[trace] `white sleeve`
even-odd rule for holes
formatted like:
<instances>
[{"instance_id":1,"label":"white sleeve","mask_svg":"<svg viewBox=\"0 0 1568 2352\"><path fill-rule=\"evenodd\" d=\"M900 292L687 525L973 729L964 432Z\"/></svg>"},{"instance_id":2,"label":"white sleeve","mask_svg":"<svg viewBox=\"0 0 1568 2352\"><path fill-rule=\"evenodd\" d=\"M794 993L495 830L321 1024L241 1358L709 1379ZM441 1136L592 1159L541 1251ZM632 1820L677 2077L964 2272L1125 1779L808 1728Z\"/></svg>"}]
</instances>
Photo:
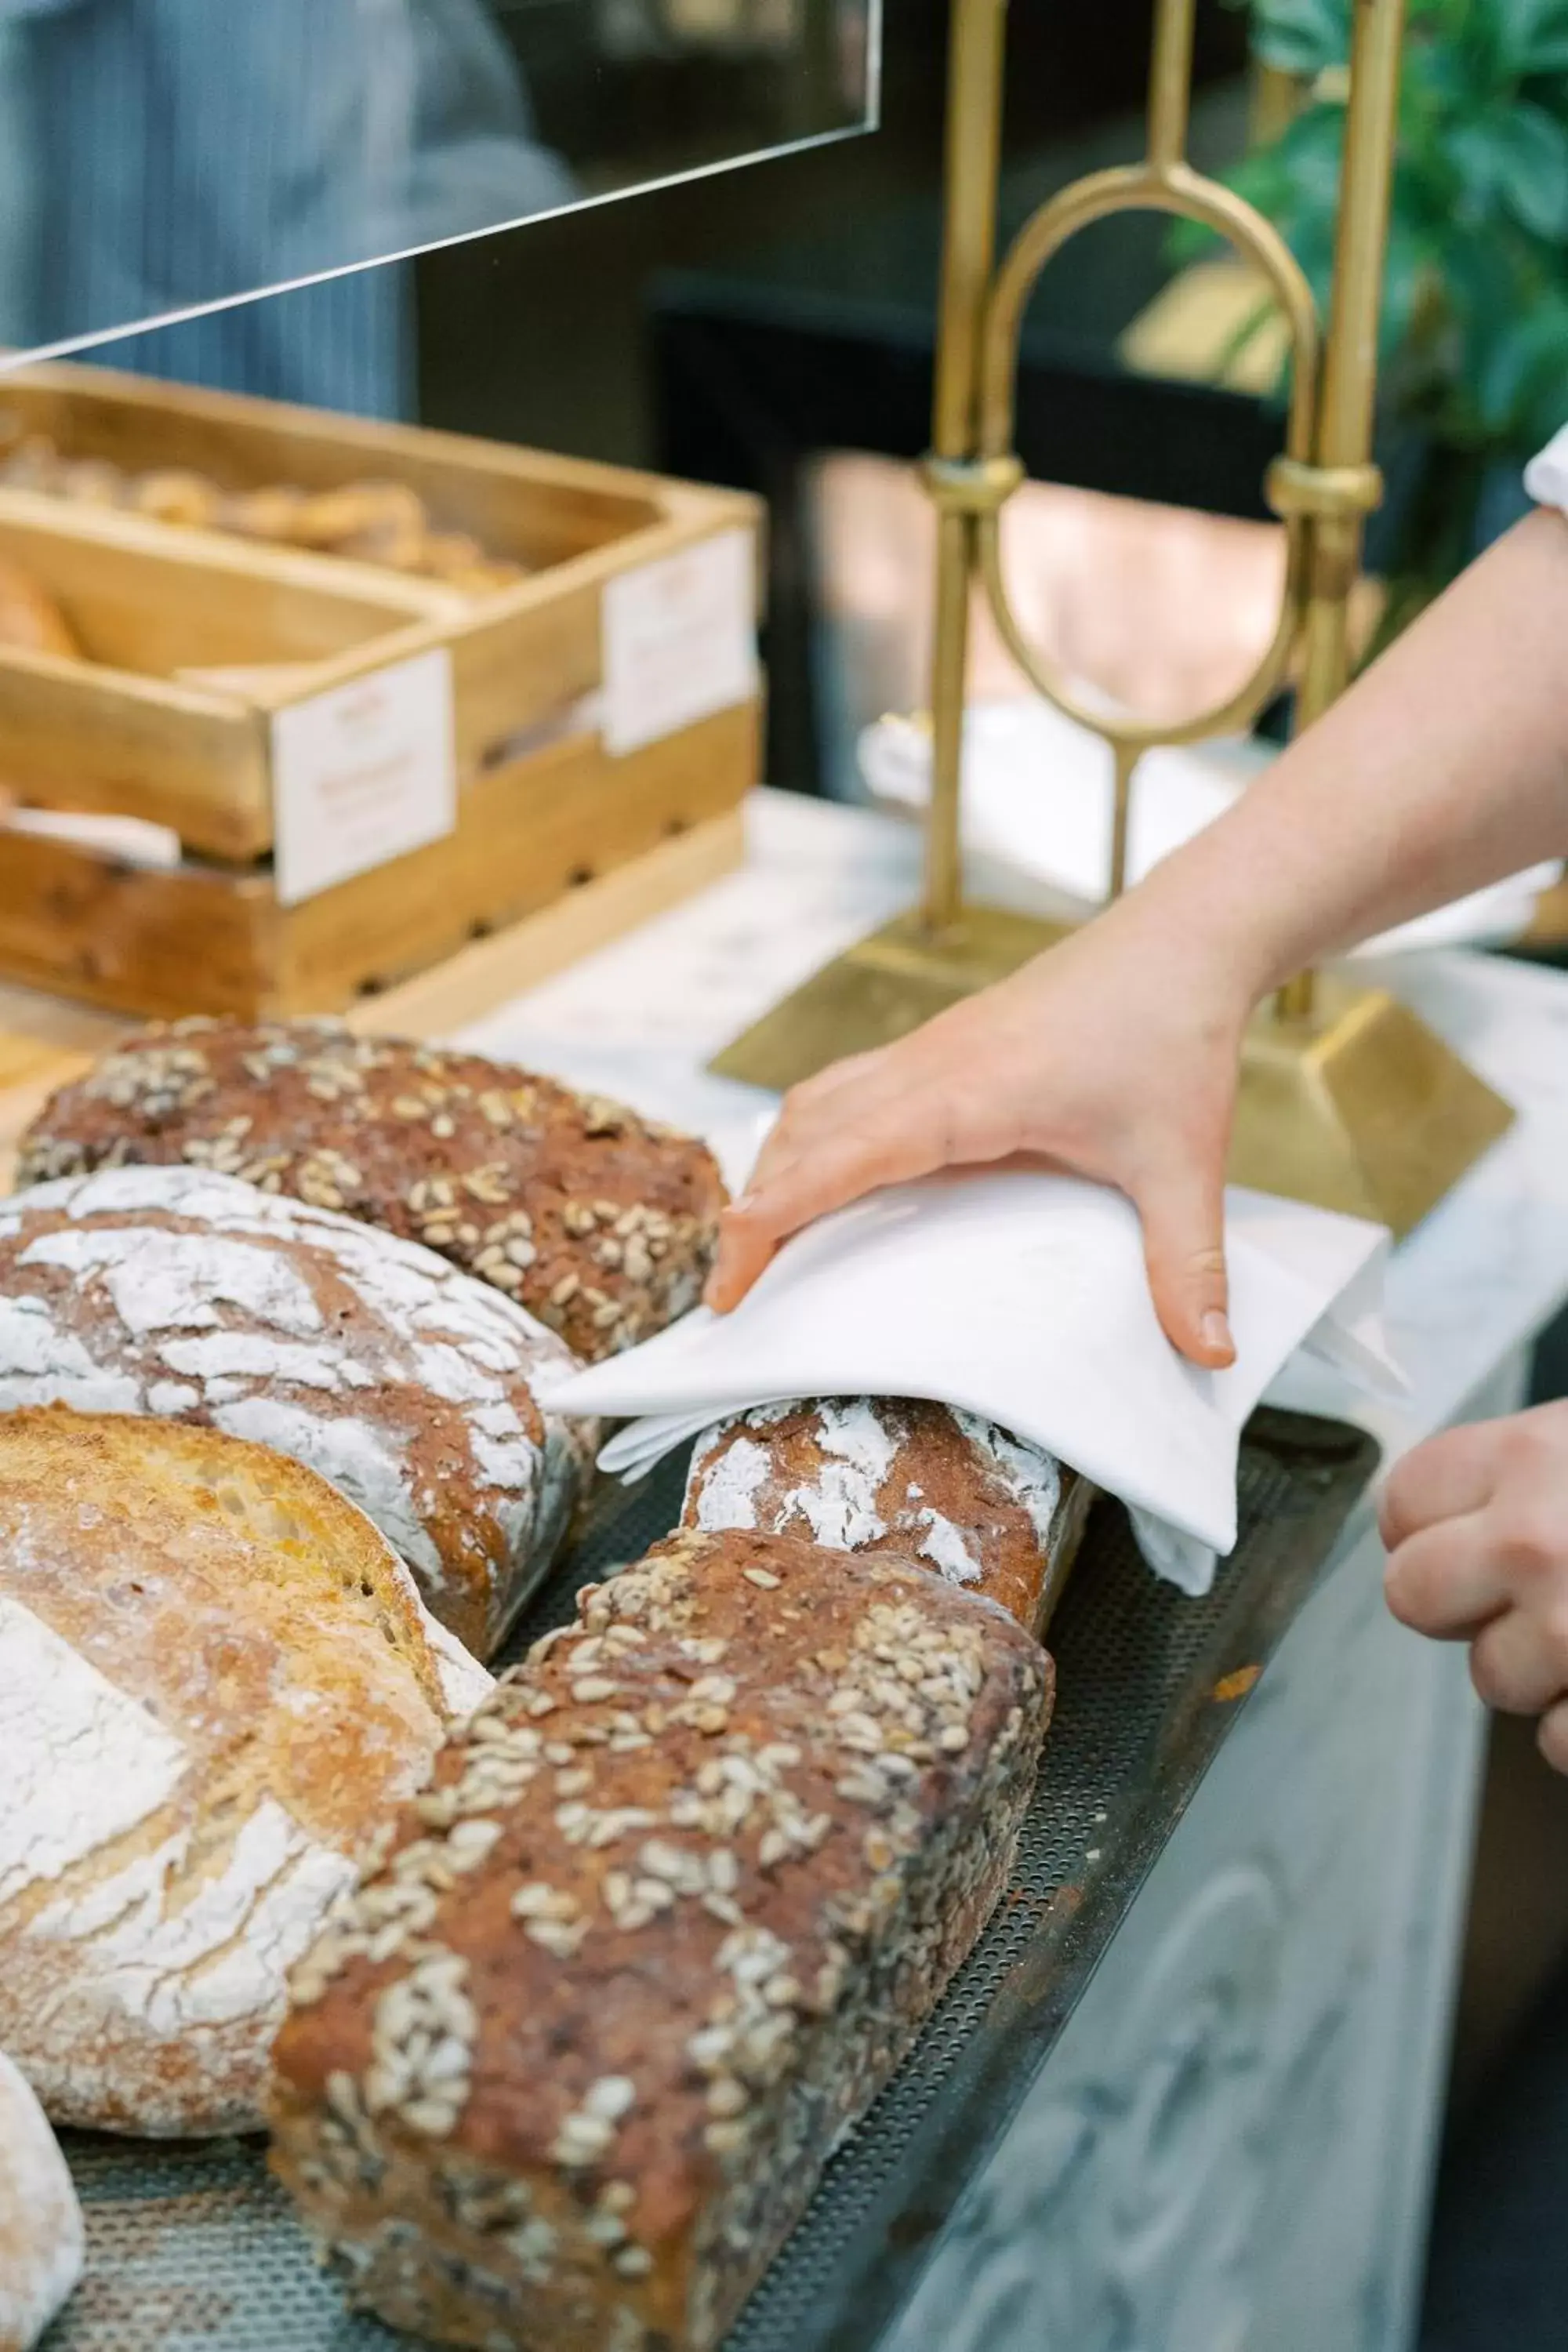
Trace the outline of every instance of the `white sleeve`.
<instances>
[{"instance_id":1,"label":"white sleeve","mask_svg":"<svg viewBox=\"0 0 1568 2352\"><path fill-rule=\"evenodd\" d=\"M1527 465L1523 478L1524 488L1529 497L1538 504L1553 507L1568 514L1568 425L1564 425Z\"/></svg>"}]
</instances>

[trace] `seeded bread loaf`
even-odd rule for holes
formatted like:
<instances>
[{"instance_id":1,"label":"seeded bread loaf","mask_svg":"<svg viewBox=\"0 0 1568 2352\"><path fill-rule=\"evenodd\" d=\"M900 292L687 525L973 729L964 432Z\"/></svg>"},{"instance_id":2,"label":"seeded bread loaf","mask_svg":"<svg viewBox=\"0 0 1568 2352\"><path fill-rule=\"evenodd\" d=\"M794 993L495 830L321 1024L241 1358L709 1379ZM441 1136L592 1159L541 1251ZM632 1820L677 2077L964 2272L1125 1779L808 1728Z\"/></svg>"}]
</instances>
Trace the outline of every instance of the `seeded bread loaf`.
<instances>
[{"instance_id":1,"label":"seeded bread loaf","mask_svg":"<svg viewBox=\"0 0 1568 2352\"><path fill-rule=\"evenodd\" d=\"M57 1409L0 1415L0 2039L57 2122L142 2133L201 2133L255 2127L268 2047L284 2008L284 1979L379 1832L426 1779L447 1719L485 1699L491 1679L426 1616L406 1570L366 1518L315 1474L263 1448L208 1430Z\"/></svg>"},{"instance_id":2,"label":"seeded bread loaf","mask_svg":"<svg viewBox=\"0 0 1568 2352\"><path fill-rule=\"evenodd\" d=\"M696 1303L711 1257L724 1192L715 1161L701 1144L655 1127L620 1106L480 1056L395 1039L360 1037L336 1021L240 1024L196 1019L140 1034L51 1099L21 1143L19 1181L26 1184L107 1165L186 1160L363 1219L431 1247L515 1297L589 1362L648 1337Z\"/></svg>"},{"instance_id":3,"label":"seeded bread loaf","mask_svg":"<svg viewBox=\"0 0 1568 2352\"><path fill-rule=\"evenodd\" d=\"M805 1537L835 1550L897 1553L920 1559L952 1582L991 1598L1037 1634L1049 1600L1070 1568L1095 1492L1087 1481L1047 1454L974 1414L924 1401L858 1397L762 1407L714 1426L696 1444L687 1490L683 1523L706 1533L732 1528Z\"/></svg>"},{"instance_id":4,"label":"seeded bread loaf","mask_svg":"<svg viewBox=\"0 0 1568 2352\"><path fill-rule=\"evenodd\" d=\"M0 2053L0 2352L29 2352L77 2284L82 2266L85 2237L82 2215L68 2168L33 2091L12 2062Z\"/></svg>"},{"instance_id":5,"label":"seeded bread loaf","mask_svg":"<svg viewBox=\"0 0 1568 2352\"><path fill-rule=\"evenodd\" d=\"M432 1611L478 1655L488 1656L552 1558L590 1472L593 1428L541 1413L531 1387L536 1375L572 1368L566 1349L521 1309L430 1252L334 1214L191 1167L122 1168L38 1187L0 1202L0 1409L63 1402L80 1411L153 1414L217 1427L299 1458L327 1477L374 1520L411 1568Z\"/></svg>"},{"instance_id":6,"label":"seeded bread loaf","mask_svg":"<svg viewBox=\"0 0 1568 2352\"><path fill-rule=\"evenodd\" d=\"M802 2210L835 2139L884 2084L1002 1891L1049 1707L1050 1662L1002 1611L895 1557L844 1558L789 1538L681 1533L581 1599L575 1627L543 1641L448 1747L388 1855L293 1977L293 2008L275 2050L274 2164L363 2303L400 2327L469 2346L655 2352L715 2345Z\"/></svg>"}]
</instances>

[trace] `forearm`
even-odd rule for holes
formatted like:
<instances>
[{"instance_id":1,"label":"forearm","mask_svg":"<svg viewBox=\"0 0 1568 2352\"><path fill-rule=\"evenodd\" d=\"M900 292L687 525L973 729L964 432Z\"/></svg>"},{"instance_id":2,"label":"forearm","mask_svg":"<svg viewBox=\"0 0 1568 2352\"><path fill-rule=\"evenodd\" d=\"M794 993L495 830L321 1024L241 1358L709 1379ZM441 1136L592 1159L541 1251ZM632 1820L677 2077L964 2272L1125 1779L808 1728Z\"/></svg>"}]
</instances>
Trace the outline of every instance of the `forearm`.
<instances>
[{"instance_id":1,"label":"forearm","mask_svg":"<svg viewBox=\"0 0 1568 2352\"><path fill-rule=\"evenodd\" d=\"M1468 571L1221 820L1163 864L1126 906L1126 917L1173 940L1201 940L1230 964L1238 985L1257 997L1300 968L1542 859L1568 853L1568 520L1544 509L1530 516Z\"/></svg>"}]
</instances>

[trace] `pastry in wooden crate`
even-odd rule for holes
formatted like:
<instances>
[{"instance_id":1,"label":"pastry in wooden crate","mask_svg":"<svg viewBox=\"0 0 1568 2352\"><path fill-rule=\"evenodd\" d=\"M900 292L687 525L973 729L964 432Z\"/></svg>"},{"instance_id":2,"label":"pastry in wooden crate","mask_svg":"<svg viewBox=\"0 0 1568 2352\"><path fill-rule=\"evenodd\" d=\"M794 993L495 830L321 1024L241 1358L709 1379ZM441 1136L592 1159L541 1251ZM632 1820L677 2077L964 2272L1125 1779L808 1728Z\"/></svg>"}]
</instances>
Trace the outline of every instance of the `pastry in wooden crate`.
<instances>
[{"instance_id":1,"label":"pastry in wooden crate","mask_svg":"<svg viewBox=\"0 0 1568 2352\"><path fill-rule=\"evenodd\" d=\"M108 1166L162 1161L201 1165L374 1223L433 1248L518 1300L588 1362L647 1338L697 1303L713 1253L725 1192L714 1158L701 1143L645 1120L626 1107L475 1054L356 1033L333 1021L247 1024L195 1019L134 1036L48 1102L21 1141L17 1181L23 1184Z\"/></svg>"},{"instance_id":2,"label":"pastry in wooden crate","mask_svg":"<svg viewBox=\"0 0 1568 2352\"><path fill-rule=\"evenodd\" d=\"M21 567L56 608L86 660L0 641L0 780L41 808L141 820L174 836L174 857L127 858L119 842L8 835L0 864L0 973L142 1014L323 1012L407 977L625 867L647 873L646 917L740 862L739 803L758 777L760 687L750 655L757 604L756 503L738 494L408 426L345 418L89 369L50 368L9 377L0 402L21 438L11 483L0 482L0 561ZM620 582L628 574L644 620L663 601L702 614L700 643L668 656L701 668L717 631L724 690L665 712L611 694ZM356 825L322 858L323 811L397 760L412 745L393 793L398 826ZM398 733L374 734L374 710L395 713Z\"/></svg>"},{"instance_id":3,"label":"pastry in wooden crate","mask_svg":"<svg viewBox=\"0 0 1568 2352\"><path fill-rule=\"evenodd\" d=\"M0 646L43 653L71 660L81 659L81 648L58 604L41 589L30 572L20 565L0 557Z\"/></svg>"},{"instance_id":4,"label":"pastry in wooden crate","mask_svg":"<svg viewBox=\"0 0 1568 2352\"><path fill-rule=\"evenodd\" d=\"M99 508L119 508L182 528L209 530L310 550L442 580L472 594L490 594L528 576L522 563L489 553L471 534L439 530L417 492L398 482L363 480L313 493L282 483L227 495L215 479L189 467L165 467L141 473L105 459L70 460L46 433L26 434L17 424L0 458L0 486ZM0 446L4 444L4 414L0 411Z\"/></svg>"}]
</instances>

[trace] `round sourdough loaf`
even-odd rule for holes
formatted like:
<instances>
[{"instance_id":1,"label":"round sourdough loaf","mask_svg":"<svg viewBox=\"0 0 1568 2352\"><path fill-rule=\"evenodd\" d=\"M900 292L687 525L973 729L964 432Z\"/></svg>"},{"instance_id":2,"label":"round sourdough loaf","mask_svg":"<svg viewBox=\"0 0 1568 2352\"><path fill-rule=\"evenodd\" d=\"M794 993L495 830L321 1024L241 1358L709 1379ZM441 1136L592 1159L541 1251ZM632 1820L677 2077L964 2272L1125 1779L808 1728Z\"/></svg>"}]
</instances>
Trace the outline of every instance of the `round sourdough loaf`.
<instances>
[{"instance_id":1,"label":"round sourdough loaf","mask_svg":"<svg viewBox=\"0 0 1568 2352\"><path fill-rule=\"evenodd\" d=\"M1041 1450L974 1414L921 1400L860 1397L816 1400L760 1407L713 1427L697 1441L688 1483L683 1523L707 1534L732 1529L805 1537L829 1549L893 1553L919 1559L948 1580L994 1600L1031 1631L1037 1631L1047 1595L1069 1565L1094 1492L1086 1481Z\"/></svg>"},{"instance_id":2,"label":"round sourdough loaf","mask_svg":"<svg viewBox=\"0 0 1568 2352\"><path fill-rule=\"evenodd\" d=\"M41 1186L0 1203L0 1409L62 1402L80 1411L151 1414L212 1425L294 1456L326 1476L374 1520L411 1568L433 1612L478 1655L488 1656L552 1557L591 1471L594 1429L542 1413L531 1391L535 1373L571 1370L567 1349L522 1309L428 1251L331 1212L264 1193L237 1179L184 1167L128 1168Z\"/></svg>"},{"instance_id":3,"label":"round sourdough loaf","mask_svg":"<svg viewBox=\"0 0 1568 2352\"><path fill-rule=\"evenodd\" d=\"M398 1807L424 1783L449 1717L472 1711L492 1688L489 1675L432 1626L404 1565L365 1517L314 1473L266 1449L206 1429L56 1409L0 1416L0 2037L56 2122L146 2134L198 2134L254 2127L269 2042L285 2007L285 1978Z\"/></svg>"},{"instance_id":4,"label":"round sourdough loaf","mask_svg":"<svg viewBox=\"0 0 1568 2352\"><path fill-rule=\"evenodd\" d=\"M713 1156L699 1142L652 1124L623 1106L479 1055L395 1038L360 1036L336 1020L243 1023L195 1018L134 1035L47 1105L21 1146L19 1181L38 1181L108 1165L184 1161L241 1176L265 1189L350 1213L432 1247L520 1301L589 1362L646 1338L696 1304L712 1255L725 1191Z\"/></svg>"},{"instance_id":5,"label":"round sourdough loaf","mask_svg":"<svg viewBox=\"0 0 1568 2352\"><path fill-rule=\"evenodd\" d=\"M71 2293L82 2271L85 2226L69 2172L35 2095L14 2063L0 2053L0 2352L27 2352Z\"/></svg>"}]
</instances>

